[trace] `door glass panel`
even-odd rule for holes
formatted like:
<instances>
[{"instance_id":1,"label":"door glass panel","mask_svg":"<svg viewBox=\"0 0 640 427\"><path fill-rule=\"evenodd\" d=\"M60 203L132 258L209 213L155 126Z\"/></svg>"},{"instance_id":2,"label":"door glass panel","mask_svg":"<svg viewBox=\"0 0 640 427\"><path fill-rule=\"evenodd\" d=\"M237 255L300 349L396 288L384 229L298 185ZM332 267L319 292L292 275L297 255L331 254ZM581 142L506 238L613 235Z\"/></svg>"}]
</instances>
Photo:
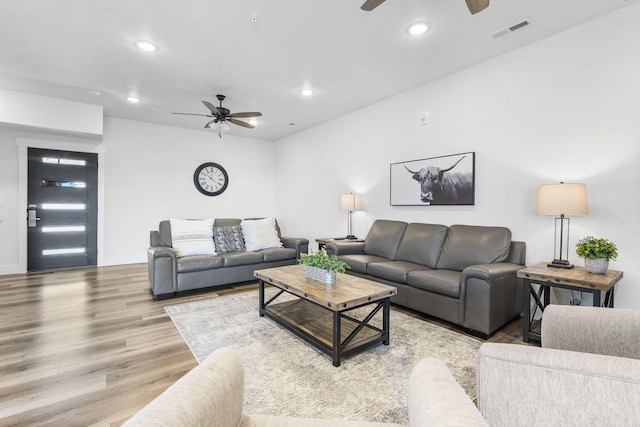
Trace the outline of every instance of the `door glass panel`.
<instances>
[{"instance_id":1,"label":"door glass panel","mask_svg":"<svg viewBox=\"0 0 640 427\"><path fill-rule=\"evenodd\" d=\"M42 209L49 210L83 210L87 207L86 206L85 204L72 204L52 203L43 203L41 206Z\"/></svg>"}]
</instances>

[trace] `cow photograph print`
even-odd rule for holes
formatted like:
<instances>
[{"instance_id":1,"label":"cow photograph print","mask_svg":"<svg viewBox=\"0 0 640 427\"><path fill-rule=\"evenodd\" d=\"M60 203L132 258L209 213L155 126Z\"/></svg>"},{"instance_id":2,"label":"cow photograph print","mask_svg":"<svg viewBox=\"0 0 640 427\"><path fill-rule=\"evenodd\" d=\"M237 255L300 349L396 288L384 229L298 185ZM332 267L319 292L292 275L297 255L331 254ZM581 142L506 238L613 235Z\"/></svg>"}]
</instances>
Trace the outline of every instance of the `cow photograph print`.
<instances>
[{"instance_id":1,"label":"cow photograph print","mask_svg":"<svg viewBox=\"0 0 640 427\"><path fill-rule=\"evenodd\" d=\"M469 152L395 163L390 164L390 205L395 206L422 206L445 205L475 205L475 152Z\"/></svg>"}]
</instances>

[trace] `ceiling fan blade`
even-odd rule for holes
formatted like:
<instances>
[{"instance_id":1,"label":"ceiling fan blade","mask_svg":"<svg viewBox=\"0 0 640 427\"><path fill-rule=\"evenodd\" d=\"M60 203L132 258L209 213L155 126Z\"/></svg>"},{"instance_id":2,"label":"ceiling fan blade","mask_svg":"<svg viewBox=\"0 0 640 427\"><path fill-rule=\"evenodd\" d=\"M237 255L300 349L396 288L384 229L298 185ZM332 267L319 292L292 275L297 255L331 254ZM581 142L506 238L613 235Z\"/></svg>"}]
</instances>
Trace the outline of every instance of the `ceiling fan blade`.
<instances>
[{"instance_id":1,"label":"ceiling fan blade","mask_svg":"<svg viewBox=\"0 0 640 427\"><path fill-rule=\"evenodd\" d=\"M251 129L253 129L255 126L243 121L238 120L231 118L226 118L227 121L237 125Z\"/></svg>"},{"instance_id":2,"label":"ceiling fan blade","mask_svg":"<svg viewBox=\"0 0 640 427\"><path fill-rule=\"evenodd\" d=\"M377 7L385 1L386 0L367 0L361 7L362 10L367 11L371 11Z\"/></svg>"},{"instance_id":3,"label":"ceiling fan blade","mask_svg":"<svg viewBox=\"0 0 640 427\"><path fill-rule=\"evenodd\" d=\"M185 115L201 116L206 117L214 117L211 115L200 114L194 113L185 113L177 112L173 112L170 114Z\"/></svg>"},{"instance_id":4,"label":"ceiling fan blade","mask_svg":"<svg viewBox=\"0 0 640 427\"><path fill-rule=\"evenodd\" d=\"M471 14L475 14L483 10L489 6L489 4L490 0L465 0L469 10Z\"/></svg>"},{"instance_id":5,"label":"ceiling fan blade","mask_svg":"<svg viewBox=\"0 0 640 427\"><path fill-rule=\"evenodd\" d=\"M219 109L209 102L203 100L202 103L211 111L213 115L221 115L221 113L219 110Z\"/></svg>"},{"instance_id":6,"label":"ceiling fan blade","mask_svg":"<svg viewBox=\"0 0 640 427\"><path fill-rule=\"evenodd\" d=\"M234 118L241 118L258 117L263 115L259 112L241 112L239 113L233 113L226 116L227 117Z\"/></svg>"},{"instance_id":7,"label":"ceiling fan blade","mask_svg":"<svg viewBox=\"0 0 640 427\"><path fill-rule=\"evenodd\" d=\"M217 121L217 117L216 119L214 119L208 122L204 125L204 128L210 128L211 125Z\"/></svg>"}]
</instances>

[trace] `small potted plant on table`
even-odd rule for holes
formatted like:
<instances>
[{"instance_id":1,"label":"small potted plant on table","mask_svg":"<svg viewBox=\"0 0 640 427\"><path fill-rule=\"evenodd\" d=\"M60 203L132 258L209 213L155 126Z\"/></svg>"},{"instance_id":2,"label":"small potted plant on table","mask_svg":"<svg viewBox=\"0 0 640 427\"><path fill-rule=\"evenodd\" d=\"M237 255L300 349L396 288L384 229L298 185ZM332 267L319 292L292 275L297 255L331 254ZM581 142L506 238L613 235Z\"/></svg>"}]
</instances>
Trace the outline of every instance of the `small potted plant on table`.
<instances>
[{"instance_id":1,"label":"small potted plant on table","mask_svg":"<svg viewBox=\"0 0 640 427\"><path fill-rule=\"evenodd\" d=\"M324 248L313 254L300 254L299 264L306 265L306 277L323 282L327 284L334 284L336 281L336 273L343 273L350 267L336 256L334 255L328 255Z\"/></svg>"},{"instance_id":2,"label":"small potted plant on table","mask_svg":"<svg viewBox=\"0 0 640 427\"><path fill-rule=\"evenodd\" d=\"M585 266L590 273L604 274L607 271L609 262L611 260L615 260L618 254L618 250L615 244L607 239L602 238L598 238L591 236L587 236L579 241L576 245L576 252L578 256L585 259Z\"/></svg>"}]
</instances>

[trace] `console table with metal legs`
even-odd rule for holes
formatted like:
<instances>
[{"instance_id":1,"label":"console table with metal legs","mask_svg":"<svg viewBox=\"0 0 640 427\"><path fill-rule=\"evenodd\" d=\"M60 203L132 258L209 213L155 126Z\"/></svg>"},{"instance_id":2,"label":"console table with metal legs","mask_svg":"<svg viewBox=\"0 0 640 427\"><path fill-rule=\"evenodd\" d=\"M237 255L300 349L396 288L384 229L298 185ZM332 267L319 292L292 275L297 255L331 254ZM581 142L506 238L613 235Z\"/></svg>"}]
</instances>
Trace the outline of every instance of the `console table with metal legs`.
<instances>
[{"instance_id":1,"label":"console table with metal legs","mask_svg":"<svg viewBox=\"0 0 640 427\"><path fill-rule=\"evenodd\" d=\"M623 271L609 270L604 274L597 274L589 273L585 267L577 266L571 269L550 268L544 262L518 271L518 277L524 279L523 296L523 341L528 343L532 339L541 341L540 328L542 318L534 319L539 308L542 314L546 306L550 304L550 294L551 288L557 288L590 293L593 297L593 307L614 307L614 286L623 276ZM604 303L602 303L602 292L605 292ZM534 301L534 309L532 310L531 297ZM535 285L539 286L536 290Z\"/></svg>"}]
</instances>

